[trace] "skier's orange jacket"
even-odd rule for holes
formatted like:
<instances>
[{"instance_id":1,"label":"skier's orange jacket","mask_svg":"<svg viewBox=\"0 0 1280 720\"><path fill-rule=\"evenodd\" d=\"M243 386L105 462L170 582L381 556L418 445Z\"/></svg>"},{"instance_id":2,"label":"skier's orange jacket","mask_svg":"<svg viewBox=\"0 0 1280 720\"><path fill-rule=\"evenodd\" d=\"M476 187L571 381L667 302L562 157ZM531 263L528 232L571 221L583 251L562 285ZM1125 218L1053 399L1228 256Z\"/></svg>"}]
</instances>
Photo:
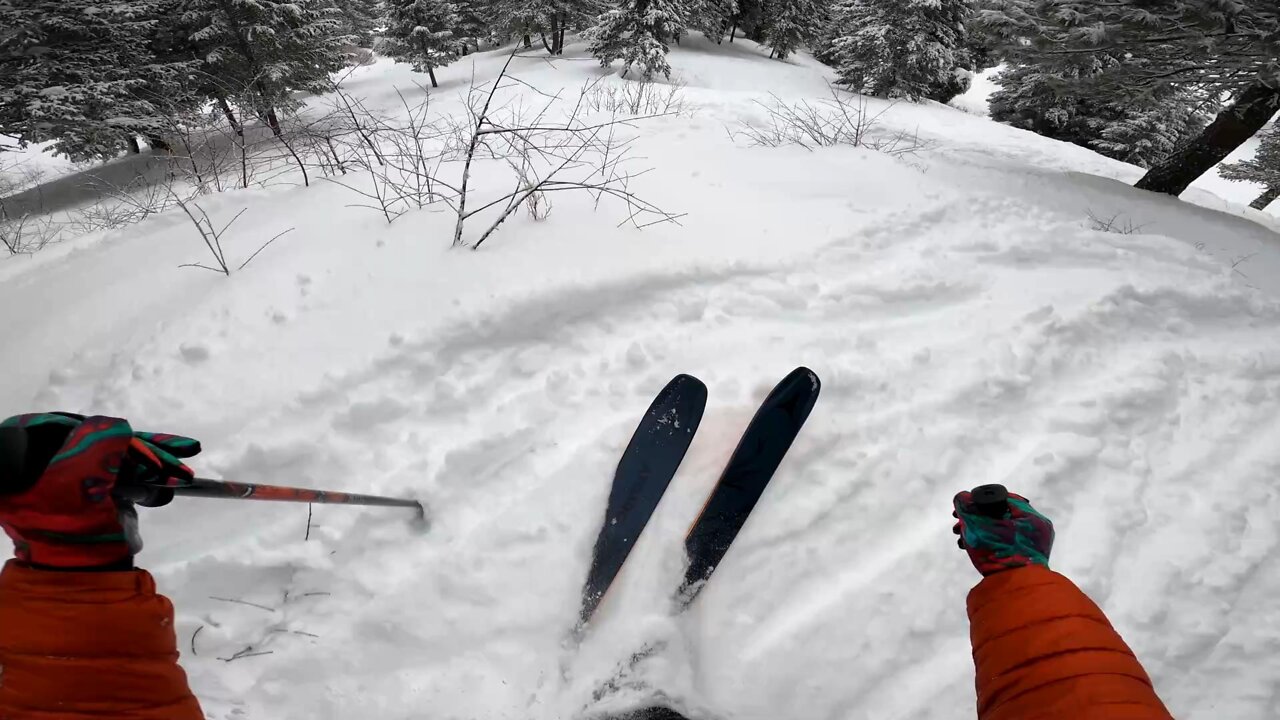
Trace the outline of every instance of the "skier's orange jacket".
<instances>
[{"instance_id":1,"label":"skier's orange jacket","mask_svg":"<svg viewBox=\"0 0 1280 720\"><path fill-rule=\"evenodd\" d=\"M34 570L10 561L0 576L0 720L81 720L94 717L124 720L204 720L177 660L172 605L156 592L153 580L145 571L102 573L65 573ZM1006 571L986 578L970 594L968 602L977 675L978 715L981 720L1165 720L1171 717L1156 695L1146 673L1097 606L1064 577L1044 568L1032 567Z\"/></svg>"},{"instance_id":2,"label":"skier's orange jacket","mask_svg":"<svg viewBox=\"0 0 1280 720\"><path fill-rule=\"evenodd\" d=\"M105 720L203 720L204 716L178 663L173 608L169 600L157 594L153 578L143 570L119 572L66 572L35 570L10 560L0 575L0 720Z\"/></svg>"},{"instance_id":3,"label":"skier's orange jacket","mask_svg":"<svg viewBox=\"0 0 1280 720\"><path fill-rule=\"evenodd\" d=\"M1115 631L1101 610L1067 578L1043 567L1033 566L996 573L984 579L969 595L968 604L978 700L978 715L981 720L1171 720L1171 716L1156 694L1148 676L1128 646Z\"/></svg>"}]
</instances>

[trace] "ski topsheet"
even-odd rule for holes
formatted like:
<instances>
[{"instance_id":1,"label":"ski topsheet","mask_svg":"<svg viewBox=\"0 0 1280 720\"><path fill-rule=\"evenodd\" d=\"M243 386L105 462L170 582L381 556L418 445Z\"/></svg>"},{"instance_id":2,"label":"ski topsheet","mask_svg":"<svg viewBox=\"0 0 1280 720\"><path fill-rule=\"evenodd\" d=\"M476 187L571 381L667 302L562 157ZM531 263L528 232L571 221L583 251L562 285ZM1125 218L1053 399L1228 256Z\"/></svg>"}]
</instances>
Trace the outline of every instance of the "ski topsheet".
<instances>
[{"instance_id":1,"label":"ski topsheet","mask_svg":"<svg viewBox=\"0 0 1280 720\"><path fill-rule=\"evenodd\" d=\"M702 382L690 375L677 376L657 395L635 432L616 469L603 525L595 545L592 562L582 596L579 629L589 622L653 513L680 464L701 421L707 398L707 389Z\"/></svg>"},{"instance_id":2,"label":"ski topsheet","mask_svg":"<svg viewBox=\"0 0 1280 720\"><path fill-rule=\"evenodd\" d=\"M684 577L676 594L676 611L681 612L691 604L718 566L744 525L804 424L816 403L821 387L820 379L809 369L800 367L788 374L768 395L749 424L701 512L686 534L685 543L688 564ZM666 706L656 704L597 720L686 720L683 715ZM650 645L633 654L616 675L595 693L595 701L599 700L620 686L622 678L640 661L661 650L662 646Z\"/></svg>"},{"instance_id":3,"label":"ski topsheet","mask_svg":"<svg viewBox=\"0 0 1280 720\"><path fill-rule=\"evenodd\" d=\"M692 524L686 536L685 545L688 564L677 598L681 608L691 603L727 552L731 544L741 530L801 429L817 401L821 384L815 373L801 366L788 374L765 399L749 424L698 518Z\"/></svg>"}]
</instances>

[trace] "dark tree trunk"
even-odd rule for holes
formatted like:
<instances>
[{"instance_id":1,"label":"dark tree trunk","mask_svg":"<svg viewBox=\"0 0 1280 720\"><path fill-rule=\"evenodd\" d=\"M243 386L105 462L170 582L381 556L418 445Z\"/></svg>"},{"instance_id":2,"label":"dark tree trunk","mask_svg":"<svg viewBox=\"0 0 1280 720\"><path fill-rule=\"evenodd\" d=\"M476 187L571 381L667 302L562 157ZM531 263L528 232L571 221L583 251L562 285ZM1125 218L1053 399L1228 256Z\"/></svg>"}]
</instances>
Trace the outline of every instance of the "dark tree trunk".
<instances>
[{"instance_id":1,"label":"dark tree trunk","mask_svg":"<svg viewBox=\"0 0 1280 720\"><path fill-rule=\"evenodd\" d=\"M438 83L434 71L434 67L429 67L427 68L431 83L433 88L438 88Z\"/></svg>"},{"instance_id":2,"label":"dark tree trunk","mask_svg":"<svg viewBox=\"0 0 1280 720\"><path fill-rule=\"evenodd\" d=\"M531 49L532 47L531 37L528 33L523 36L523 47L526 49Z\"/></svg>"},{"instance_id":3,"label":"dark tree trunk","mask_svg":"<svg viewBox=\"0 0 1280 720\"><path fill-rule=\"evenodd\" d=\"M128 146L131 154L141 154L141 149L137 137L131 134L130 134L127 139Z\"/></svg>"},{"instance_id":4,"label":"dark tree trunk","mask_svg":"<svg viewBox=\"0 0 1280 720\"><path fill-rule=\"evenodd\" d=\"M1149 171L1135 186L1136 188L1178 196L1194 181L1222 161L1231 152L1263 128L1280 107L1280 91L1257 82L1245 90L1195 139L1179 148Z\"/></svg>"},{"instance_id":5,"label":"dark tree trunk","mask_svg":"<svg viewBox=\"0 0 1280 720\"><path fill-rule=\"evenodd\" d=\"M217 95L216 100L219 106L234 132L239 136L243 137L243 129L236 117L226 98L221 95Z\"/></svg>"},{"instance_id":6,"label":"dark tree trunk","mask_svg":"<svg viewBox=\"0 0 1280 720\"><path fill-rule=\"evenodd\" d=\"M1264 210L1273 202L1280 197L1280 185L1270 186L1249 205L1256 210Z\"/></svg>"},{"instance_id":7,"label":"dark tree trunk","mask_svg":"<svg viewBox=\"0 0 1280 720\"><path fill-rule=\"evenodd\" d=\"M277 114L273 107L269 107L266 112L265 120L275 136L279 137L282 135L282 131Z\"/></svg>"},{"instance_id":8,"label":"dark tree trunk","mask_svg":"<svg viewBox=\"0 0 1280 720\"><path fill-rule=\"evenodd\" d=\"M548 42L545 33L540 31L539 33L541 41L549 55L554 55L554 50L552 44ZM553 33L553 39L554 37L554 31Z\"/></svg>"},{"instance_id":9,"label":"dark tree trunk","mask_svg":"<svg viewBox=\"0 0 1280 720\"><path fill-rule=\"evenodd\" d=\"M729 33L729 42L733 43L738 27L739 19L736 15L733 19L731 27Z\"/></svg>"},{"instance_id":10,"label":"dark tree trunk","mask_svg":"<svg viewBox=\"0 0 1280 720\"><path fill-rule=\"evenodd\" d=\"M562 23L558 36L556 46L557 48L556 55L563 55L565 43L566 27Z\"/></svg>"}]
</instances>

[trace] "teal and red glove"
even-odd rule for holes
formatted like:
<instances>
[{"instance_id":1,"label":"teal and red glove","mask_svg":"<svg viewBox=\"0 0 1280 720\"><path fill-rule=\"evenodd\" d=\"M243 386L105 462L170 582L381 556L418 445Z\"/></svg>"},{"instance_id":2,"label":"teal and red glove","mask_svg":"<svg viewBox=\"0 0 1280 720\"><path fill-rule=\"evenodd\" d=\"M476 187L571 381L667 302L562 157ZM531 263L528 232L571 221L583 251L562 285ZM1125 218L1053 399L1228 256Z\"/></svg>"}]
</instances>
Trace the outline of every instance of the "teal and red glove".
<instances>
[{"instance_id":1,"label":"teal and red glove","mask_svg":"<svg viewBox=\"0 0 1280 720\"><path fill-rule=\"evenodd\" d=\"M1034 509L1026 498L1010 493L1007 510L1001 518L989 517L978 512L969 491L957 493L953 501L954 508L953 517L958 518L952 532L960 536L958 543L961 548L966 550L973 565L984 576L1014 568L1036 565L1047 567L1054 539L1053 524L1049 519Z\"/></svg>"},{"instance_id":2,"label":"teal and red glove","mask_svg":"<svg viewBox=\"0 0 1280 720\"><path fill-rule=\"evenodd\" d=\"M193 472L178 459L197 455L201 446L193 439L166 434L135 432L126 420L107 417L88 417L67 413L43 413L14 416L0 423L0 429L22 429L22 440L9 446L21 450L0 461L0 526L14 542L17 559L36 566L57 569L121 569L131 567L133 555L142 548L134 502L113 496L116 485L147 486L130 493L144 506L160 506L172 500L173 491L162 486L193 477Z\"/></svg>"}]
</instances>

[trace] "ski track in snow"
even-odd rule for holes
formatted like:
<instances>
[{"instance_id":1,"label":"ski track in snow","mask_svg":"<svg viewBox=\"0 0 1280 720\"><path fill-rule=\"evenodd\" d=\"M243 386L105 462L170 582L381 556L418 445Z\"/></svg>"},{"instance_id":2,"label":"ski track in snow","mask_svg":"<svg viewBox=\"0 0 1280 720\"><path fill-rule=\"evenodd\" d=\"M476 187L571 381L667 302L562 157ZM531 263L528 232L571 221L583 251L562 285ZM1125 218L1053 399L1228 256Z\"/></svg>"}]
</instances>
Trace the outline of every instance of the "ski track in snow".
<instances>
[{"instance_id":1,"label":"ski track in snow","mask_svg":"<svg viewBox=\"0 0 1280 720\"><path fill-rule=\"evenodd\" d=\"M713 194L746 168L758 168L744 190L763 203L790 186L809 188L793 216L691 217L689 227L603 241L584 232L540 254L514 247L554 241L529 223L500 233L489 256L403 271L407 283L438 283L415 296L371 260L332 249L263 255L262 267L281 273L256 304L239 296L127 331L116 350L83 350L44 383L8 391L10 401L81 405L185 422L210 448L199 467L214 476L416 496L429 507L430 532L415 531L395 510L315 506L310 529L302 508L197 501L146 516L149 565L177 605L183 662L211 718L545 719L574 717L628 654L654 641L667 648L638 667L639 678L690 708L723 718L910 719L973 717L973 686L963 596L978 579L950 535L949 499L959 489L997 481L1031 497L1058 525L1054 566L1082 584L1138 653L1177 718L1269 718L1280 714L1280 539L1274 519L1280 515L1280 309L1266 272L1242 278L1196 239L1234 248L1266 243L1267 231L1231 216L1140 194L1105 179L1026 167L1077 152L942 108L907 107L903 122L982 128L988 156L978 157L962 133L915 168L862 151L740 148L706 117L749 117L761 70L777 67L794 94L822 95L822 78L810 65L748 62L693 42L672 56L704 110L697 120L663 125L644 149L660 161L706 144L711 160L669 191ZM706 416L686 460L581 649L565 651L614 464L653 395L678 371L700 376L711 392ZM762 396L785 372L803 363L820 374L824 390L812 417L714 579L684 617L668 617L668 595L681 573L681 539ZM1154 234L1114 235L1086 229L1084 210L1106 199L1160 219ZM356 338L386 337L382 346L294 343L291 327L327 329ZM419 214L387 230L391 251L440 219ZM802 178L808 168L860 170L844 187ZM160 299L222 286L186 275L194 286L158 288ZM225 361L262 352L261 376ZM1262 245L1259 268L1280 267L1280 252ZM456 289L440 279L452 272L470 280Z\"/></svg>"}]
</instances>

